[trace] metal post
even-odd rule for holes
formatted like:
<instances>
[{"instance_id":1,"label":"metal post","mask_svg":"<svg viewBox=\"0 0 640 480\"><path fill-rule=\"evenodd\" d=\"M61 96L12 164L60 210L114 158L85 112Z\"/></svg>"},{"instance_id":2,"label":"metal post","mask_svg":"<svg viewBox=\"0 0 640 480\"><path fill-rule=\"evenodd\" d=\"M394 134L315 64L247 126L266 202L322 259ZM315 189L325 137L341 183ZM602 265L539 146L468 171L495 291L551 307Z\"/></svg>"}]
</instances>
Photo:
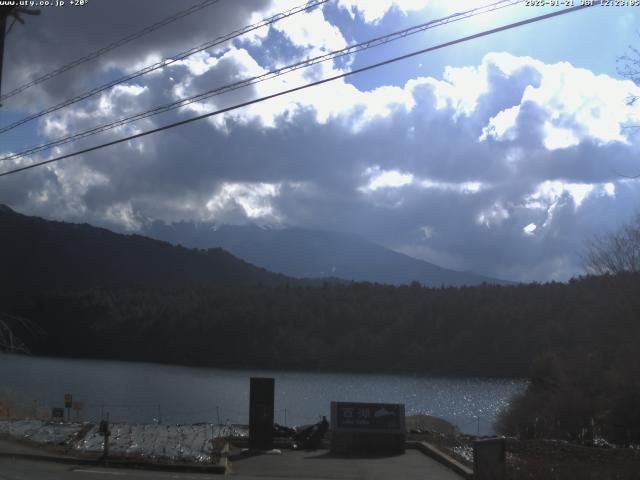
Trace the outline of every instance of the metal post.
<instances>
[{"instance_id":1,"label":"metal post","mask_svg":"<svg viewBox=\"0 0 640 480\"><path fill-rule=\"evenodd\" d=\"M104 435L104 458L106 464L109 454L109 440L110 434L109 417L109 413L107 413L106 428Z\"/></svg>"},{"instance_id":2,"label":"metal post","mask_svg":"<svg viewBox=\"0 0 640 480\"><path fill-rule=\"evenodd\" d=\"M2 91L1 87L2 83L3 58L4 50L4 46L6 26L6 18L3 14L0 18L0 95Z\"/></svg>"},{"instance_id":3,"label":"metal post","mask_svg":"<svg viewBox=\"0 0 640 480\"><path fill-rule=\"evenodd\" d=\"M220 420L219 410L219 406L216 406L217 425L219 426L221 425Z\"/></svg>"}]
</instances>

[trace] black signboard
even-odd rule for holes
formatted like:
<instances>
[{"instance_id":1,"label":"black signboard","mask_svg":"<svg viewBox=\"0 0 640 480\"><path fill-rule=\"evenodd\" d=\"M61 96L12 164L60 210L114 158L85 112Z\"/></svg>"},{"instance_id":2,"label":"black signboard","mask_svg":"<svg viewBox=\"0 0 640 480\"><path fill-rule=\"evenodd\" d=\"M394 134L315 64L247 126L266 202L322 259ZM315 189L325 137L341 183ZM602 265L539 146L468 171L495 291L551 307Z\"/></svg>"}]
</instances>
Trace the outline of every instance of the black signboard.
<instances>
[{"instance_id":1,"label":"black signboard","mask_svg":"<svg viewBox=\"0 0 640 480\"><path fill-rule=\"evenodd\" d=\"M57 419L57 418L62 419L64 418L64 410L63 408L53 407L52 410L52 418Z\"/></svg>"},{"instance_id":2,"label":"black signboard","mask_svg":"<svg viewBox=\"0 0 640 480\"><path fill-rule=\"evenodd\" d=\"M275 381L273 378L250 378L250 385L249 440L250 449L266 450L272 448L273 423L274 419L274 403Z\"/></svg>"},{"instance_id":3,"label":"black signboard","mask_svg":"<svg viewBox=\"0 0 640 480\"><path fill-rule=\"evenodd\" d=\"M336 402L336 427L342 429L365 429L388 430L399 430L403 428L404 414L404 409L402 404L356 403Z\"/></svg>"},{"instance_id":4,"label":"black signboard","mask_svg":"<svg viewBox=\"0 0 640 480\"><path fill-rule=\"evenodd\" d=\"M340 454L354 452L377 453L391 453L396 454L404 452L406 435L405 422L405 409L403 404L362 403L348 402L331 402L331 452Z\"/></svg>"}]
</instances>

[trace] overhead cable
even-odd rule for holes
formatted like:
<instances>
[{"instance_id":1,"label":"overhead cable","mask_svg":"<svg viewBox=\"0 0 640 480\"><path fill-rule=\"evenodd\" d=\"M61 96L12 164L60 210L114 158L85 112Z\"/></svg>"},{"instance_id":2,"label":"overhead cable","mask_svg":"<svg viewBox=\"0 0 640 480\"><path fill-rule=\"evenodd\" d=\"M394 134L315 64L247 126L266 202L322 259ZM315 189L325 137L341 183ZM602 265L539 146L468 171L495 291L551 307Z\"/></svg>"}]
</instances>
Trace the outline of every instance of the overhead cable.
<instances>
[{"instance_id":1,"label":"overhead cable","mask_svg":"<svg viewBox=\"0 0 640 480\"><path fill-rule=\"evenodd\" d=\"M497 33L574 12L588 8L599 4L593 3L567 8L509 24L461 38L392 58L299 86L211 112L156 128L143 132L63 155L44 161L35 163L0 173L0 177L13 174L56 162L79 155L147 136L151 134L163 131L255 104L326 83L394 63L423 54Z\"/></svg>"},{"instance_id":2,"label":"overhead cable","mask_svg":"<svg viewBox=\"0 0 640 480\"><path fill-rule=\"evenodd\" d=\"M212 5L219 2L221 0L205 0L189 8L178 12L139 31L122 38L71 62L14 89L5 94L0 96L0 102L1 102L22 92L31 87L55 77L81 64L94 59L112 50L122 46L167 25Z\"/></svg>"},{"instance_id":3,"label":"overhead cable","mask_svg":"<svg viewBox=\"0 0 640 480\"><path fill-rule=\"evenodd\" d=\"M183 60L196 53L207 50L253 31L270 25L301 12L310 10L330 0L313 0L255 23L214 39L143 68L68 99L59 103L0 128L0 134L4 133L33 120L96 95L113 87Z\"/></svg>"},{"instance_id":4,"label":"overhead cable","mask_svg":"<svg viewBox=\"0 0 640 480\"><path fill-rule=\"evenodd\" d=\"M494 3L427 22L334 51L272 70L260 75L248 78L203 92L193 96L166 104L128 117L106 123L75 134L59 138L48 143L30 147L22 151L0 158L0 161L10 161L37 153L119 127L146 118L189 105L193 103L272 79L297 70L389 43L424 31L432 28L511 6L522 2L524 0L502 0Z\"/></svg>"}]
</instances>

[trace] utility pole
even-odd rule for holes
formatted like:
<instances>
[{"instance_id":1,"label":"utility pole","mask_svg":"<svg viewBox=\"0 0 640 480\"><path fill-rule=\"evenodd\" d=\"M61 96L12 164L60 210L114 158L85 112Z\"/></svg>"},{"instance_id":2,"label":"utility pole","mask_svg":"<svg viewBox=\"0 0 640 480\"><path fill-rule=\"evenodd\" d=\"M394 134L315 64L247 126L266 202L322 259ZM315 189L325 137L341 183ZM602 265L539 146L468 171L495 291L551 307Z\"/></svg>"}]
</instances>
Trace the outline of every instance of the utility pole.
<instances>
[{"instance_id":1,"label":"utility pole","mask_svg":"<svg viewBox=\"0 0 640 480\"><path fill-rule=\"evenodd\" d=\"M4 6L0 12L0 96L2 92L1 84L2 86L2 78L4 47L5 36L6 28L6 21L7 17L11 14L15 7L8 7Z\"/></svg>"},{"instance_id":2,"label":"utility pole","mask_svg":"<svg viewBox=\"0 0 640 480\"><path fill-rule=\"evenodd\" d=\"M7 18L11 16L14 18L14 22L17 21L23 24L25 23L20 14L33 15L40 15L40 10L36 10L14 6L0 6L0 96L2 93L2 78L3 66L4 46L6 34L6 28ZM0 108L2 105L0 102Z\"/></svg>"}]
</instances>

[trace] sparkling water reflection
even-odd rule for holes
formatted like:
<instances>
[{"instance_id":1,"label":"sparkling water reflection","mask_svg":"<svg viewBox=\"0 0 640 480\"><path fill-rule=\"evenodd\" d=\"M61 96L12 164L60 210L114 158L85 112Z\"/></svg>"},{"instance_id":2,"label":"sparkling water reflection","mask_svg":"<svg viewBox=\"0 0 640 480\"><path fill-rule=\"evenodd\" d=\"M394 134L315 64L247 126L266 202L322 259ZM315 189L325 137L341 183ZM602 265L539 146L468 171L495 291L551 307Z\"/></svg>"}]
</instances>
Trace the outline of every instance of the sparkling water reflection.
<instances>
[{"instance_id":1,"label":"sparkling water reflection","mask_svg":"<svg viewBox=\"0 0 640 480\"><path fill-rule=\"evenodd\" d=\"M507 379L450 378L403 375L351 374L197 368L140 363L59 359L10 355L0 355L0 376L5 396L12 396L14 402L27 408L63 406L63 393L72 392L74 401L83 401L84 407L82 415L86 419L95 419L108 412L113 421L180 423L211 422L247 423L248 418L249 376L268 376L276 378L276 422L292 425L314 422L322 415L328 415L330 400L405 403L407 415L426 413L446 419L467 433L490 434L497 413L508 404L511 398L525 387L526 381Z\"/></svg>"}]
</instances>

